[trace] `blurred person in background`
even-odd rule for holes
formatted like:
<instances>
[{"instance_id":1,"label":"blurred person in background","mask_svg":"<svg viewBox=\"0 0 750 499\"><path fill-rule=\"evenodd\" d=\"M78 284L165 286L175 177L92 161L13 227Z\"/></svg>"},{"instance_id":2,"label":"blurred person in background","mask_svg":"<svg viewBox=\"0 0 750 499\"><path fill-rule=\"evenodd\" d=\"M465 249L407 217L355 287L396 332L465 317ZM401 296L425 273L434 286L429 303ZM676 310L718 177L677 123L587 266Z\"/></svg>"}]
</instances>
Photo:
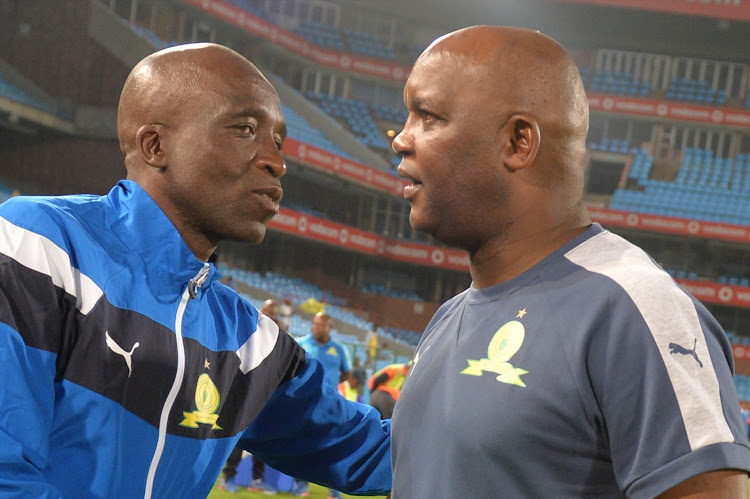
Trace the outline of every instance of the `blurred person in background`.
<instances>
[{"instance_id":1,"label":"blurred person in background","mask_svg":"<svg viewBox=\"0 0 750 499\"><path fill-rule=\"evenodd\" d=\"M350 372L348 378L340 383L338 384L338 392L348 400L364 403L364 396L363 391L367 388L365 383L366 379L365 371L361 368L353 368Z\"/></svg>"},{"instance_id":2,"label":"blurred person in background","mask_svg":"<svg viewBox=\"0 0 750 499\"><path fill-rule=\"evenodd\" d=\"M286 297L283 301L278 307L279 317L279 326L286 331L289 331L290 326L292 317L294 313L290 298Z\"/></svg>"},{"instance_id":3,"label":"blurred person in background","mask_svg":"<svg viewBox=\"0 0 750 499\"><path fill-rule=\"evenodd\" d=\"M298 339L298 343L307 353L320 361L325 368L326 379L332 387L336 388L340 382L346 380L352 367L352 363L348 350L339 342L331 338L332 320L330 316L323 311L315 314L311 324L311 333Z\"/></svg>"},{"instance_id":4,"label":"blurred person in background","mask_svg":"<svg viewBox=\"0 0 750 499\"><path fill-rule=\"evenodd\" d=\"M365 339L365 345L367 349L367 355L365 363L365 368L372 371L375 367L378 351L378 328L374 323L371 330L367 332Z\"/></svg>"},{"instance_id":5,"label":"blurred person in background","mask_svg":"<svg viewBox=\"0 0 750 499\"><path fill-rule=\"evenodd\" d=\"M280 151L287 131L277 92L253 64L233 50L214 44L189 44L154 53L137 64L125 82L118 109L118 133L128 175L105 196L16 197L0 205L0 361L4 371L0 386L0 492L16 497L205 497L214 485L229 454L238 445L282 472L360 494L386 493L390 488L390 423L381 421L375 410L344 400L325 378L325 368L271 320L219 280L220 275L209 260L223 239L260 243L283 195L279 179L287 170Z\"/></svg>"},{"instance_id":6,"label":"blurred person in background","mask_svg":"<svg viewBox=\"0 0 750 499\"><path fill-rule=\"evenodd\" d=\"M377 409L380 414L382 419L391 419L395 405L400 395L401 389L408 374L411 362L407 363L403 363L391 364L384 367L370 377L367 382L370 390L370 405Z\"/></svg>"},{"instance_id":7,"label":"blurred person in background","mask_svg":"<svg viewBox=\"0 0 750 499\"><path fill-rule=\"evenodd\" d=\"M297 340L299 344L309 355L319 360L324 367L326 381L331 387L338 388L339 383L346 380L349 376L352 366L349 354L346 348L340 343L331 338L332 320L330 316L323 311L319 311L313 318L311 325L311 333ZM301 497L309 497L309 487L306 480L297 480L291 493ZM329 499L340 499L340 493L334 489L329 489Z\"/></svg>"},{"instance_id":8,"label":"blurred person in background","mask_svg":"<svg viewBox=\"0 0 750 499\"><path fill-rule=\"evenodd\" d=\"M576 63L559 43L536 31L479 25L454 32L435 40L415 62L403 91L408 117L392 148L403 157L397 171L408 183L403 192L409 203L412 227L469 253L472 286L441 306L425 330L393 414L393 499L432 499L436 497L687 497L747 498L750 455L733 380L733 354L723 329L701 303L681 289L644 251L592 222L582 200L589 111L587 98Z\"/></svg>"}]
</instances>

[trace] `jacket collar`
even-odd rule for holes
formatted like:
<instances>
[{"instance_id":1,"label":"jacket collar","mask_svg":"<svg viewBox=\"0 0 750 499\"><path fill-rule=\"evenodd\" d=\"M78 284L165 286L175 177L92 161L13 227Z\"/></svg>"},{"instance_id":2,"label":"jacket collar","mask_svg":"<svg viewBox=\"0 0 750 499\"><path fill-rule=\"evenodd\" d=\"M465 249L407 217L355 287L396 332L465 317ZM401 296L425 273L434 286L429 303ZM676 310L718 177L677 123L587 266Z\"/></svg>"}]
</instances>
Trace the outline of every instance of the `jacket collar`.
<instances>
[{"instance_id":1,"label":"jacket collar","mask_svg":"<svg viewBox=\"0 0 750 499\"><path fill-rule=\"evenodd\" d=\"M107 198L116 213L116 218L112 223L111 227L126 247L139 256L141 260L148 270L149 287L153 290L159 290L171 294L175 292L180 293L184 290L189 280L197 276L205 264L194 255L170 220L148 193L135 182L130 180L122 180L108 193ZM209 274L201 289L207 289L212 282L221 277L215 266L211 263Z\"/></svg>"}]
</instances>

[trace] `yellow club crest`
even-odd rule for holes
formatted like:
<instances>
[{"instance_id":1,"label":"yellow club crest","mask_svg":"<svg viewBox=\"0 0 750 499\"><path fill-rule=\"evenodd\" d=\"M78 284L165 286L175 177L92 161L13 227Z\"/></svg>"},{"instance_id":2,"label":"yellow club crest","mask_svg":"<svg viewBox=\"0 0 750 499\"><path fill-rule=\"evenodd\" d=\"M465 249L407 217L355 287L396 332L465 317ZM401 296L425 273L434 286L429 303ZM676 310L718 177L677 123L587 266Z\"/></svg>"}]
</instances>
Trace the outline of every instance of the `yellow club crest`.
<instances>
[{"instance_id":1,"label":"yellow club crest","mask_svg":"<svg viewBox=\"0 0 750 499\"><path fill-rule=\"evenodd\" d=\"M459 373L474 376L480 376L486 371L498 374L497 381L523 387L527 386L520 377L529 371L514 367L509 361L517 352L522 345L525 337L525 329L522 323L514 320L504 324L495 334L488 345L487 358L476 360L467 360L468 366Z\"/></svg>"},{"instance_id":2,"label":"yellow club crest","mask_svg":"<svg viewBox=\"0 0 750 499\"><path fill-rule=\"evenodd\" d=\"M213 429L223 429L215 423L219 416L216 412L220 404L220 394L218 389L208 374L204 373L198 379L195 395L195 401L197 410L192 412L183 412L185 418L179 425L192 428L198 428L198 423L207 424L211 424Z\"/></svg>"}]
</instances>

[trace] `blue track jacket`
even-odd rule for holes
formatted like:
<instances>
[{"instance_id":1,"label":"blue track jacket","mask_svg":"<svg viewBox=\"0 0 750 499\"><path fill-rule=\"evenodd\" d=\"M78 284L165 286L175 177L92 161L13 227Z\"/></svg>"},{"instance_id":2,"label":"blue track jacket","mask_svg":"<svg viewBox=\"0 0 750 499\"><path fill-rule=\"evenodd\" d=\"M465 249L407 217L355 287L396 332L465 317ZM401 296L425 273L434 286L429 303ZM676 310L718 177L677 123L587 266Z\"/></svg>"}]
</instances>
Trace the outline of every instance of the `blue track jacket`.
<instances>
[{"instance_id":1,"label":"blue track jacket","mask_svg":"<svg viewBox=\"0 0 750 499\"><path fill-rule=\"evenodd\" d=\"M146 497L179 498L206 497L231 451L237 444L283 472L353 494L387 493L391 486L390 453L390 421L382 421L371 407L347 401L324 382L323 368L288 335L231 289L218 282L217 268L196 258L163 212L137 183L122 180L107 196L18 197L0 206L0 497L90 497L113 498Z\"/></svg>"}]
</instances>

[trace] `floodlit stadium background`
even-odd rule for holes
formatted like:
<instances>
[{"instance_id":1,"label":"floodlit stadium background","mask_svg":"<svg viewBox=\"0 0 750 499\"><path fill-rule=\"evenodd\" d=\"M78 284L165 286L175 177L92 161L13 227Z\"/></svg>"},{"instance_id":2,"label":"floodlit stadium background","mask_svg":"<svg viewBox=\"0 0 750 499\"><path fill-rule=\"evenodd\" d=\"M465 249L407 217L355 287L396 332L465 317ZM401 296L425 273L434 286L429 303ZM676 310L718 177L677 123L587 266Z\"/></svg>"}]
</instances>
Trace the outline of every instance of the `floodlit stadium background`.
<instances>
[{"instance_id":1,"label":"floodlit stadium background","mask_svg":"<svg viewBox=\"0 0 750 499\"><path fill-rule=\"evenodd\" d=\"M10 0L0 2L0 201L17 194L105 193L125 173L116 139L115 120L119 92L130 69L142 56L181 42L212 41L232 47L256 63L279 90L290 136L284 148L289 168L281 213L274 219L265 242L259 246L231 243L220 246L219 265L255 304L268 297L291 298L297 312L290 328L294 336L309 333L310 312L323 303L335 320L336 335L362 364L366 356L365 334L376 329L379 337L377 366L409 359L426 323L442 301L469 286L467 255L411 230L390 142L405 120L401 95L412 61L431 40L447 31L474 24L505 24L537 29L561 41L576 58L587 88L592 115L586 162L586 201L595 220L646 249L677 281L707 305L731 336L736 364L736 382L743 407L750 408L750 4L747 0L570 0L478 0L462 3L445 0Z\"/></svg>"}]
</instances>

